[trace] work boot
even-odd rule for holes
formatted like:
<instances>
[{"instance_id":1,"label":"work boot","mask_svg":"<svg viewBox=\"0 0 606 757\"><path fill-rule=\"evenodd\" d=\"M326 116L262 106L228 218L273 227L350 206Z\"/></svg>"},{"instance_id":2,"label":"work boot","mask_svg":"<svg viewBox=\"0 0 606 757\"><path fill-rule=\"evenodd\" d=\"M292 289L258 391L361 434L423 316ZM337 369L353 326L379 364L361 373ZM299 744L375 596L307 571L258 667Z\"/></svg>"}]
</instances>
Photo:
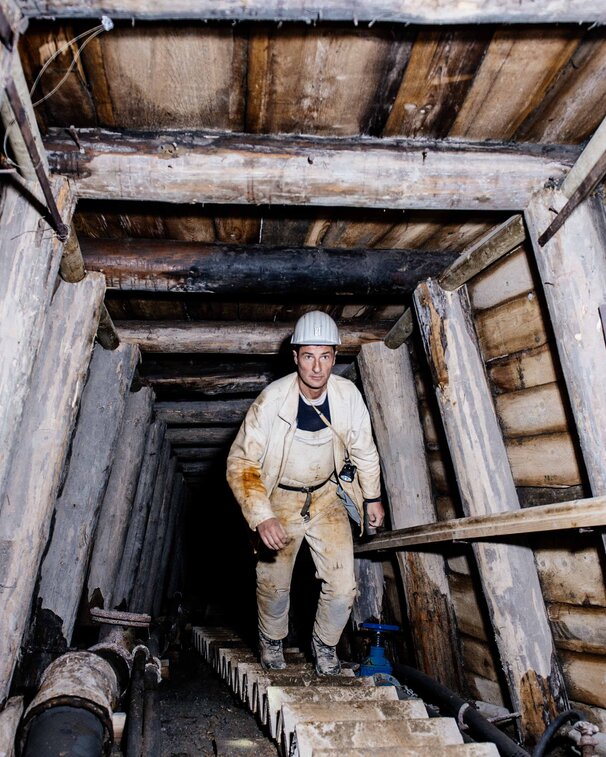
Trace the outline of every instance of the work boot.
<instances>
[{"instance_id":1,"label":"work boot","mask_svg":"<svg viewBox=\"0 0 606 757\"><path fill-rule=\"evenodd\" d=\"M312 653L315 663L315 670L318 675L330 676L339 675L341 672L341 666L336 651L336 646L331 646L326 644L314 633L312 636L312 641L311 645Z\"/></svg>"},{"instance_id":2,"label":"work boot","mask_svg":"<svg viewBox=\"0 0 606 757\"><path fill-rule=\"evenodd\" d=\"M264 670L280 670L286 668L286 664L283 653L282 640L273 640L266 636L263 632L259 631L259 647L260 663Z\"/></svg>"}]
</instances>

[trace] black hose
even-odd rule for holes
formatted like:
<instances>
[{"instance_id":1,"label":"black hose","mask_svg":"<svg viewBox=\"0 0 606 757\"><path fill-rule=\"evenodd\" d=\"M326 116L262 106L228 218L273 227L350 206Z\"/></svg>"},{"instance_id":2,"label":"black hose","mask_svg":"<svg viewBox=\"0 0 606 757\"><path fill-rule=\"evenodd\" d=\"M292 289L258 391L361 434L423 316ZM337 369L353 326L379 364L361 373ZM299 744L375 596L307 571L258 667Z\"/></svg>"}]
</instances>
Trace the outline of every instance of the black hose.
<instances>
[{"instance_id":1,"label":"black hose","mask_svg":"<svg viewBox=\"0 0 606 757\"><path fill-rule=\"evenodd\" d=\"M61 705L46 710L34 717L29 727L26 742L21 752L21 757L55 757L60 754L69 757L101 757L104 753L105 729L103 723L95 714L84 708L65 705Z\"/></svg>"},{"instance_id":2,"label":"black hose","mask_svg":"<svg viewBox=\"0 0 606 757\"><path fill-rule=\"evenodd\" d=\"M584 716L580 712L571 709L559 714L548 726L535 747L532 757L543 757L547 748L560 728L568 722L575 723L579 721L584 720Z\"/></svg>"},{"instance_id":3,"label":"black hose","mask_svg":"<svg viewBox=\"0 0 606 757\"><path fill-rule=\"evenodd\" d=\"M434 704L439 706L442 711L460 719L468 728L470 735L478 741L485 741L494 743L502 757L530 757L529 753L483 717L476 709L472 707L462 698L430 677L414 668L400 664L393 664L393 672L395 677L404 683L423 698Z\"/></svg>"}]
</instances>

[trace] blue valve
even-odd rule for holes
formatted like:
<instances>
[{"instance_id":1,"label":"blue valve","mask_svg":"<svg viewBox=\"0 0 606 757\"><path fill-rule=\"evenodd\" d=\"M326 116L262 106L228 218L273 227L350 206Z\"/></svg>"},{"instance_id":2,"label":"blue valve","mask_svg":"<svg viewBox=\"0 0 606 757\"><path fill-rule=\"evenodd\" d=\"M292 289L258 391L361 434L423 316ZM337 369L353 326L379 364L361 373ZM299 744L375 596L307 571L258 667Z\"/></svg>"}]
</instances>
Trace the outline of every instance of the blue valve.
<instances>
[{"instance_id":1,"label":"blue valve","mask_svg":"<svg viewBox=\"0 0 606 757\"><path fill-rule=\"evenodd\" d=\"M370 654L361 665L359 675L362 676L371 676L377 674L391 675L392 669L391 663L385 656L385 651L383 647L383 634L386 633L399 631L400 627L396 625L392 625L375 623L362 623L359 628L372 632L374 636L374 642L370 648Z\"/></svg>"}]
</instances>

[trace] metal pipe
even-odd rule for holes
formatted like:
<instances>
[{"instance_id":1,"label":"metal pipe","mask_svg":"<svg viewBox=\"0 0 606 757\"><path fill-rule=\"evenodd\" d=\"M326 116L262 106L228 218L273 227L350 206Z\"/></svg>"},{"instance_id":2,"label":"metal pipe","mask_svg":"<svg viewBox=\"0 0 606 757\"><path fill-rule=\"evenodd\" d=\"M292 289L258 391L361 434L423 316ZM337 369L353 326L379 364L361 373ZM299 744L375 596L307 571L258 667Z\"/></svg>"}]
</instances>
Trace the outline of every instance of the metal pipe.
<instances>
[{"instance_id":1,"label":"metal pipe","mask_svg":"<svg viewBox=\"0 0 606 757\"><path fill-rule=\"evenodd\" d=\"M160 757L161 739L161 727L159 709L159 699L158 688L160 680L160 672L158 666L155 662L149 662L145 668L145 685L144 708L143 737L143 755L146 757Z\"/></svg>"},{"instance_id":2,"label":"metal pipe","mask_svg":"<svg viewBox=\"0 0 606 757\"><path fill-rule=\"evenodd\" d=\"M37 715L32 721L28 730L27 740L21 752L21 757L55 757L59 755L87 755L87 757L100 757L104 755L105 729L100 719L90 711L80 707L64 706L56 706Z\"/></svg>"}]
</instances>

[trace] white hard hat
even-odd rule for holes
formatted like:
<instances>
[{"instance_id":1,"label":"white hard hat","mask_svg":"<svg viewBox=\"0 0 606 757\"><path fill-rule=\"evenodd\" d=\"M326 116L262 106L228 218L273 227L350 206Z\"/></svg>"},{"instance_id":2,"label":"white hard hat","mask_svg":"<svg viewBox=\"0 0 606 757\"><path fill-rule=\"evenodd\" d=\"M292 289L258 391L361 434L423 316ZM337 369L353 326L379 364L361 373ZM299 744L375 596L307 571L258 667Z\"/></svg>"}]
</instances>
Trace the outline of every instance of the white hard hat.
<instances>
[{"instance_id":1,"label":"white hard hat","mask_svg":"<svg viewBox=\"0 0 606 757\"><path fill-rule=\"evenodd\" d=\"M293 335L290 342L295 345L331 345L336 346L341 344L337 325L331 316L324 312L320 311L312 311L305 314L297 321Z\"/></svg>"}]
</instances>

